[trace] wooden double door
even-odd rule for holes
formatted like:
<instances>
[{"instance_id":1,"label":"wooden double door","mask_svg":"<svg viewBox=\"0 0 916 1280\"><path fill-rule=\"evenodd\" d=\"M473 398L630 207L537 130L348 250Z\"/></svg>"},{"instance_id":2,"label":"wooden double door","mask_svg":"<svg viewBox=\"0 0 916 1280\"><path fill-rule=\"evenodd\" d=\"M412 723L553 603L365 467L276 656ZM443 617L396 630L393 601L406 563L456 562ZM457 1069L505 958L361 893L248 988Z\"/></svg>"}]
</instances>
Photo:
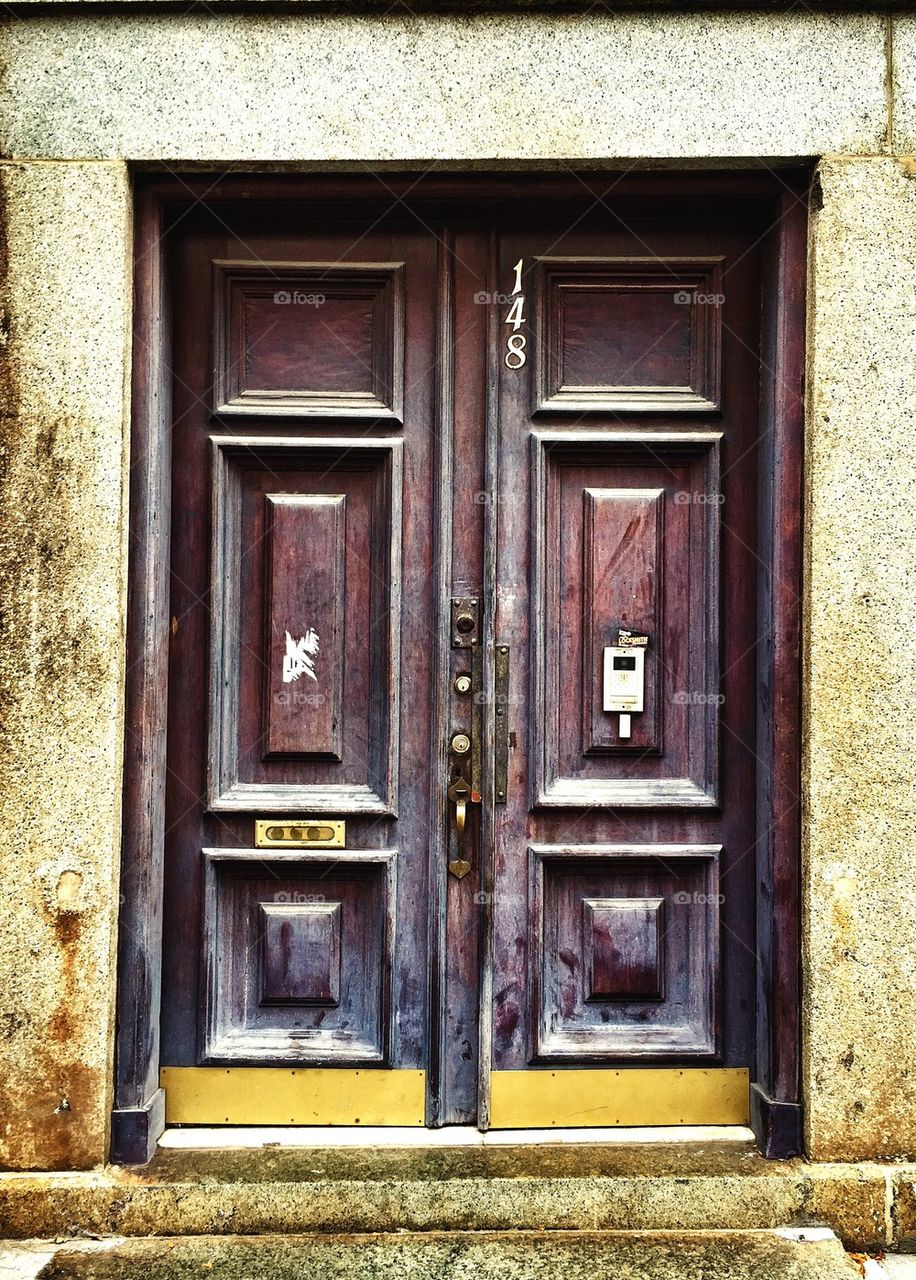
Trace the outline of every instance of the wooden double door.
<instances>
[{"instance_id":1,"label":"wooden double door","mask_svg":"<svg viewBox=\"0 0 916 1280\"><path fill-rule=\"evenodd\" d=\"M583 189L555 202L531 200L291 199L185 212L165 228L170 314L171 531L161 1076L170 1120L180 1123L586 1125L745 1121L758 1027L759 635L761 540L761 312L764 211L753 198L598 199Z\"/></svg>"}]
</instances>

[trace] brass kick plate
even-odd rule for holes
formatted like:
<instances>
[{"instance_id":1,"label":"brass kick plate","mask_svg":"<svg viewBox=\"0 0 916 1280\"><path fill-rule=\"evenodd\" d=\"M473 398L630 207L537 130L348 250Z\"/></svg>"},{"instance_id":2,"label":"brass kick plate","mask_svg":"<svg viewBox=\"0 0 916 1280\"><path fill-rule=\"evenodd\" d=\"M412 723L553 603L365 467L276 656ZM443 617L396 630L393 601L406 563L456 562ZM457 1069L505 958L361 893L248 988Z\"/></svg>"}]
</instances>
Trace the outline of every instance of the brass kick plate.
<instances>
[{"instance_id":1,"label":"brass kick plate","mask_svg":"<svg viewBox=\"0 0 916 1280\"><path fill-rule=\"evenodd\" d=\"M166 1093L166 1119L168 1124L239 1125L281 1126L286 1125L423 1126L425 1122L425 1075L423 1070L253 1067L162 1067L159 1080Z\"/></svg>"},{"instance_id":2,"label":"brass kick plate","mask_svg":"<svg viewBox=\"0 0 916 1280\"><path fill-rule=\"evenodd\" d=\"M604 1068L549 1071L542 1069L493 1071L491 1078L491 1128L498 1129L565 1127L620 1127L746 1125L749 1119L749 1071L745 1068Z\"/></svg>"},{"instance_id":3,"label":"brass kick plate","mask_svg":"<svg viewBox=\"0 0 916 1280\"><path fill-rule=\"evenodd\" d=\"M345 847L345 821L320 818L304 819L271 819L255 821L255 847L260 848L313 848L317 847L340 848Z\"/></svg>"}]
</instances>

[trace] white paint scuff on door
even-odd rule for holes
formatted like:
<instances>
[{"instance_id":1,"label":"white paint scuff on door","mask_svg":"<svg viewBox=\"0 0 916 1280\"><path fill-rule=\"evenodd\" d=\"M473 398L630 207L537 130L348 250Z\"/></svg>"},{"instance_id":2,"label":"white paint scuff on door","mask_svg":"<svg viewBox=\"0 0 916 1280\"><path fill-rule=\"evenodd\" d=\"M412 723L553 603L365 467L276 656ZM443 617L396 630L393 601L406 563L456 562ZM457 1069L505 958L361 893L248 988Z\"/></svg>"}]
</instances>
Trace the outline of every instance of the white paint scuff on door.
<instances>
[{"instance_id":1,"label":"white paint scuff on door","mask_svg":"<svg viewBox=\"0 0 916 1280\"><path fill-rule=\"evenodd\" d=\"M317 682L317 677L314 665L314 655L319 652L319 637L314 628L310 628L307 633L296 642L287 630L285 634L286 642L286 652L283 658L283 669L282 678L284 683L295 681L304 673Z\"/></svg>"}]
</instances>

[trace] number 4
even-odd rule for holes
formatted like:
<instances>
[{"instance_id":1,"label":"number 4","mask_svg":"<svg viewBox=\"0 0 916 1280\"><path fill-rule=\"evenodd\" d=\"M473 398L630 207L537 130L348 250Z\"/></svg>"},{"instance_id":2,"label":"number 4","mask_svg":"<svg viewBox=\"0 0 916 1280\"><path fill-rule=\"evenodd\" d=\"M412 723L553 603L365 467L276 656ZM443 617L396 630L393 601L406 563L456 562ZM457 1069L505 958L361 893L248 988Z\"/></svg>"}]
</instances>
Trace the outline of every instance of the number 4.
<instances>
[{"instance_id":1,"label":"number 4","mask_svg":"<svg viewBox=\"0 0 916 1280\"><path fill-rule=\"evenodd\" d=\"M504 323L508 324L512 324L514 330L519 330L525 321L524 308L525 296L518 296L514 300L506 317Z\"/></svg>"}]
</instances>

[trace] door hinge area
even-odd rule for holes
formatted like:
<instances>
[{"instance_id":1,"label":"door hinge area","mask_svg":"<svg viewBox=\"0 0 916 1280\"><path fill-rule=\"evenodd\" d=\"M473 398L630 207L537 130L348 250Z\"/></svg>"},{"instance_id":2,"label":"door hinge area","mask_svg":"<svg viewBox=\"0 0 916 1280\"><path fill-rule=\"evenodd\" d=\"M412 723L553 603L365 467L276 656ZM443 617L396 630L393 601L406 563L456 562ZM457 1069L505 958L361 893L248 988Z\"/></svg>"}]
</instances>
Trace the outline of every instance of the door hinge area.
<instances>
[{"instance_id":1,"label":"door hinge area","mask_svg":"<svg viewBox=\"0 0 916 1280\"><path fill-rule=\"evenodd\" d=\"M507 645L497 644L495 652L494 671L494 701L495 705L494 726L494 800L496 804L506 804L508 792L509 713L510 679L510 651Z\"/></svg>"}]
</instances>

